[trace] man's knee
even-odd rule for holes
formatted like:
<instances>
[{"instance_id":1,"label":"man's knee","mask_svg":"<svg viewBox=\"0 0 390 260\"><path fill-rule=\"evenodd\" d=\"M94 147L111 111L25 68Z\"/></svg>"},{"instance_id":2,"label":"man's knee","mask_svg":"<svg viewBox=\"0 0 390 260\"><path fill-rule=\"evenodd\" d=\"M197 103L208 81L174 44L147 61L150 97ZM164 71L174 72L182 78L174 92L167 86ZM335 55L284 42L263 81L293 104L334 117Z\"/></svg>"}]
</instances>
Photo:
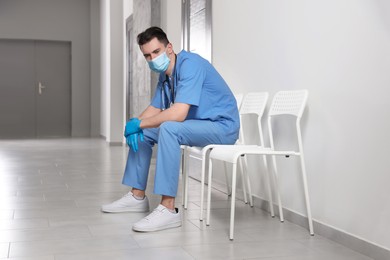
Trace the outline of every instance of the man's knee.
<instances>
[{"instance_id":1,"label":"man's knee","mask_svg":"<svg viewBox=\"0 0 390 260\"><path fill-rule=\"evenodd\" d=\"M181 122L171 121L166 121L160 125L160 134L163 133L176 133L178 132L180 128Z\"/></svg>"},{"instance_id":2,"label":"man's knee","mask_svg":"<svg viewBox=\"0 0 390 260\"><path fill-rule=\"evenodd\" d=\"M182 142L183 136L183 123L181 122L172 121L168 121L163 123L160 125L159 137L160 142L161 141L167 138L169 138L167 140L172 138L176 140L180 143Z\"/></svg>"}]
</instances>

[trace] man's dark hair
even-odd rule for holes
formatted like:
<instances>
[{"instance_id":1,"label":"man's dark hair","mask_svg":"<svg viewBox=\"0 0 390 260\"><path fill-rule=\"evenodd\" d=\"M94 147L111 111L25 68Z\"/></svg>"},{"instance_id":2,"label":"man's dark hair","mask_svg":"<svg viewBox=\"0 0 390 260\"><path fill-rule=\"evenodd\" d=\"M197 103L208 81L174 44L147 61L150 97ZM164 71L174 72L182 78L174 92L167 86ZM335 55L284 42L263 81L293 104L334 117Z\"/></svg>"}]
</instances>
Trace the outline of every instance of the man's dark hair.
<instances>
[{"instance_id":1,"label":"man's dark hair","mask_svg":"<svg viewBox=\"0 0 390 260\"><path fill-rule=\"evenodd\" d=\"M150 27L143 32L138 35L137 37L137 41L139 46L143 45L149 42L154 38L157 38L159 42L163 43L166 47L169 42L169 41L166 34L161 28L157 27Z\"/></svg>"}]
</instances>

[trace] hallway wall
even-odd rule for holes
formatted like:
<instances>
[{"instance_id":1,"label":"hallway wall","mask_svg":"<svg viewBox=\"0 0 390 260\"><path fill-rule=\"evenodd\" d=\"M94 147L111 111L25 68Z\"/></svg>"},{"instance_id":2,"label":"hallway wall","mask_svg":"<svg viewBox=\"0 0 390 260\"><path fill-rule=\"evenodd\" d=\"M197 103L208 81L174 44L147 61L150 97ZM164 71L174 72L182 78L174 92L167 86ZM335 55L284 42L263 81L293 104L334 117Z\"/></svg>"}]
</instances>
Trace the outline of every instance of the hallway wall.
<instances>
[{"instance_id":1,"label":"hallway wall","mask_svg":"<svg viewBox=\"0 0 390 260\"><path fill-rule=\"evenodd\" d=\"M309 101L303 120L304 148L306 156L313 217L316 221L385 248L390 248L390 206L388 202L390 177L388 171L390 119L387 115L390 110L389 96L390 74L390 4L384 0L368 1L364 0L322 1L256 1L250 0L234 1L214 0L213 5L213 61L217 68L236 92L269 91L271 96L278 90L299 89L309 89ZM280 169L282 194L285 208L306 215L296 163L284 160ZM261 166L252 160L252 183L258 183L255 191L258 196L264 197L259 170Z\"/></svg>"},{"instance_id":2,"label":"hallway wall","mask_svg":"<svg viewBox=\"0 0 390 260\"><path fill-rule=\"evenodd\" d=\"M390 226L387 222L390 218L389 189L390 177L388 170L390 119L385 111L390 111L389 95L390 75L390 3L384 0L307 1L303 0L291 1L243 0L237 1L213 0L213 63L235 92L268 91L271 97L279 90L309 89L309 102L303 118L303 134L313 217L316 222L384 248L390 249ZM281 185L284 207L301 215L306 215L298 167L294 160L283 160L280 165ZM164 21L168 34L175 39L180 39L180 31L176 26L180 18L180 0L166 2L168 12ZM256 196L266 198L261 173L262 167L255 158L250 158L251 174ZM224 175L219 171L219 180L224 183Z\"/></svg>"}]
</instances>

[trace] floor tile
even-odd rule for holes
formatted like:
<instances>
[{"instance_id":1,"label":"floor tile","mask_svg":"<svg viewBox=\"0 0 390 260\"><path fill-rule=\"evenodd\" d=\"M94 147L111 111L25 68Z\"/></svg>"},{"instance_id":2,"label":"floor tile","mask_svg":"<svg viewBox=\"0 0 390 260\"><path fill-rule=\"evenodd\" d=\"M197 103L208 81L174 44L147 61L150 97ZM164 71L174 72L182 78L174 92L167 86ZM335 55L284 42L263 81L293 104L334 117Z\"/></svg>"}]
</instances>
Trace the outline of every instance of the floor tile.
<instances>
[{"instance_id":1,"label":"floor tile","mask_svg":"<svg viewBox=\"0 0 390 260\"><path fill-rule=\"evenodd\" d=\"M9 243L0 243L0 258L6 258L8 257L9 249Z\"/></svg>"},{"instance_id":2,"label":"floor tile","mask_svg":"<svg viewBox=\"0 0 390 260\"><path fill-rule=\"evenodd\" d=\"M69 255L71 254L56 255L56 260L104 260L108 259L123 260L133 259L152 260L191 260L195 259L186 252L181 248L175 247L170 247L166 248L149 248L146 250L142 249L124 250L96 253L81 254L77 254Z\"/></svg>"},{"instance_id":3,"label":"floor tile","mask_svg":"<svg viewBox=\"0 0 390 260\"><path fill-rule=\"evenodd\" d=\"M61 203L49 201L44 201L44 199L34 200L34 201L27 199L27 202L22 199L18 199L18 201L7 201L3 203L0 203L0 209L4 209L6 210L13 209L17 210L18 209L43 209L48 208L53 209L57 208L57 209L65 207L72 207L76 208L77 206L74 200L62 201L61 202Z\"/></svg>"},{"instance_id":4,"label":"floor tile","mask_svg":"<svg viewBox=\"0 0 390 260\"><path fill-rule=\"evenodd\" d=\"M284 240L293 239L310 239L311 237L308 230L307 230L302 227L286 222L284 223L279 223L276 225L268 225L256 226L248 228L239 228L239 230L251 237L256 241Z\"/></svg>"},{"instance_id":5,"label":"floor tile","mask_svg":"<svg viewBox=\"0 0 390 260\"><path fill-rule=\"evenodd\" d=\"M73 253L90 252L100 252L114 250L121 250L135 248L140 248L135 241L131 236L124 236L120 237L118 236L116 237L99 238L89 239L75 239L57 240L43 241L21 242L17 242L11 243L9 257L32 256L49 255Z\"/></svg>"},{"instance_id":6,"label":"floor tile","mask_svg":"<svg viewBox=\"0 0 390 260\"><path fill-rule=\"evenodd\" d=\"M324 258L330 259L343 260L341 259L350 260L365 260L372 259L352 250L345 247L339 244L323 238L319 236L315 236L310 239L302 239L296 240L299 242L309 247L317 254Z\"/></svg>"},{"instance_id":7,"label":"floor tile","mask_svg":"<svg viewBox=\"0 0 390 260\"><path fill-rule=\"evenodd\" d=\"M0 223L0 230L19 229L33 229L44 228L48 227L48 220L46 219L25 219L21 220L15 219L9 219L11 220L5 219L7 220L2 220Z\"/></svg>"},{"instance_id":8,"label":"floor tile","mask_svg":"<svg viewBox=\"0 0 390 260\"><path fill-rule=\"evenodd\" d=\"M183 246L184 250L197 259L248 259L256 257L270 257L294 255L300 254L305 255L312 253L311 249L295 241L274 241L252 242L239 243L234 241L234 242L223 244L209 244L205 245Z\"/></svg>"},{"instance_id":9,"label":"floor tile","mask_svg":"<svg viewBox=\"0 0 390 260\"><path fill-rule=\"evenodd\" d=\"M96 237L101 237L117 235L125 235L129 234L134 235L138 235L142 234L150 236L148 237L160 236L163 234L187 232L192 232L199 231L199 228L187 221L183 221L182 227L177 228L164 230L152 233L143 233L132 231L132 224L141 219L143 217L136 217L133 213L128 213L129 216L132 216L130 221L130 218L126 221L121 224L117 224L114 220L111 224L106 224L88 225L89 228L92 235Z\"/></svg>"},{"instance_id":10,"label":"floor tile","mask_svg":"<svg viewBox=\"0 0 390 260\"><path fill-rule=\"evenodd\" d=\"M14 215L14 211L12 210L0 210L0 220L5 219L12 219Z\"/></svg>"},{"instance_id":11,"label":"floor tile","mask_svg":"<svg viewBox=\"0 0 390 260\"><path fill-rule=\"evenodd\" d=\"M206 231L201 232L197 231L189 232L183 231L181 232L170 233L142 234L134 234L133 237L141 247L158 247L162 246L166 247L173 246L197 245L204 244L217 244L230 243L228 236L228 232L222 231L214 231L210 232ZM246 242L253 241L253 239L242 232L238 231L235 235L235 242Z\"/></svg>"},{"instance_id":12,"label":"floor tile","mask_svg":"<svg viewBox=\"0 0 390 260\"><path fill-rule=\"evenodd\" d=\"M0 233L0 242L15 242L30 241L34 241L66 239L83 238L90 238L91 234L87 226L70 226L72 227L58 228L34 229L12 230L2 230Z\"/></svg>"},{"instance_id":13,"label":"floor tile","mask_svg":"<svg viewBox=\"0 0 390 260\"><path fill-rule=\"evenodd\" d=\"M49 220L49 225L52 227L62 227L80 225L87 225L110 224L130 224L135 222L139 220L146 215L143 213L136 213L128 214L130 213L118 214L107 214L101 213L99 208L98 212L94 212L89 215L75 216L71 214L66 215L62 216L50 217Z\"/></svg>"},{"instance_id":14,"label":"floor tile","mask_svg":"<svg viewBox=\"0 0 390 260\"><path fill-rule=\"evenodd\" d=\"M95 207L91 208L78 208L72 207L68 208L64 207L63 208L59 208L31 209L27 209L15 210L14 217L16 219L26 219L43 218L60 217L67 216L71 217L80 216L87 216L100 214L100 210Z\"/></svg>"},{"instance_id":15,"label":"floor tile","mask_svg":"<svg viewBox=\"0 0 390 260\"><path fill-rule=\"evenodd\" d=\"M53 255L49 255L47 256L39 256L23 257L15 257L15 258L13 257L7 259L9 260L55 260L55 256Z\"/></svg>"}]
</instances>

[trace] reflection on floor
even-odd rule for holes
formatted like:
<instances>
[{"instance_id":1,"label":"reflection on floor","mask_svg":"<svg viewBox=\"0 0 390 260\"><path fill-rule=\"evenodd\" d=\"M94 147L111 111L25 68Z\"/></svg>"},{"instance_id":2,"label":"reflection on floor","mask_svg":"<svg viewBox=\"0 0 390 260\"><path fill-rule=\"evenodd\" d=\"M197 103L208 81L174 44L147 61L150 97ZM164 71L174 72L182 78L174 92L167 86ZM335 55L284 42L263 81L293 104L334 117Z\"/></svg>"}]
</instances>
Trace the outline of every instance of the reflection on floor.
<instances>
[{"instance_id":1,"label":"reflection on floor","mask_svg":"<svg viewBox=\"0 0 390 260\"><path fill-rule=\"evenodd\" d=\"M136 233L131 230L132 223L143 217L145 213L105 214L100 212L100 205L121 197L128 189L120 184L127 156L126 147L110 146L102 139L73 139L25 140L0 140L0 259L24 259L55 260L70 259L75 260L96 259L171 259L271 259L275 260L340 259L371 259L338 244L318 236L311 237L307 230L288 222L282 224L267 213L257 208L252 208L240 201L237 202L235 238L233 242L228 240L229 217L229 200L226 195L217 191L213 192L213 202L211 226L206 227L204 222L199 221L200 184L191 179L189 198L189 209L183 212L183 227L152 233ZM158 205L160 197L148 192L152 208ZM149 183L149 191L153 187L153 167L152 165ZM181 194L178 194L177 206L181 209Z\"/></svg>"}]
</instances>

